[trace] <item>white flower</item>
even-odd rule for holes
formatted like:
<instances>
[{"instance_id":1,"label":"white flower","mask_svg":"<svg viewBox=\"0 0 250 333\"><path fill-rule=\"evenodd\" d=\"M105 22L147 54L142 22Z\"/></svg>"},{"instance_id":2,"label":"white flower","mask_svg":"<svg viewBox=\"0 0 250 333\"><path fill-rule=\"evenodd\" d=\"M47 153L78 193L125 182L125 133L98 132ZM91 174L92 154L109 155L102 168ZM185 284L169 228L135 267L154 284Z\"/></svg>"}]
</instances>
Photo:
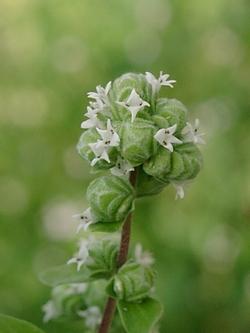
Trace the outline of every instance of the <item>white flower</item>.
<instances>
[{"instance_id":1,"label":"white flower","mask_svg":"<svg viewBox=\"0 0 250 333\"><path fill-rule=\"evenodd\" d=\"M115 147L115 146L119 146L120 140L119 136L114 130L111 124L111 122L109 118L107 121L107 128L108 129L104 130L97 128L98 133L99 133L102 138L102 140L106 146Z\"/></svg>"},{"instance_id":2,"label":"white flower","mask_svg":"<svg viewBox=\"0 0 250 333\"><path fill-rule=\"evenodd\" d=\"M183 128L182 133L184 140L184 142L192 142L196 144L205 144L205 142L202 137L203 136L206 134L202 133L198 133L199 127L199 119L195 119L195 121L194 126L187 122L185 127Z\"/></svg>"},{"instance_id":3,"label":"white flower","mask_svg":"<svg viewBox=\"0 0 250 333\"><path fill-rule=\"evenodd\" d=\"M175 133L177 126L176 124L168 128L158 130L154 137L161 145L170 151L173 152L173 144L180 144L183 142L177 138L173 135Z\"/></svg>"},{"instance_id":4,"label":"white flower","mask_svg":"<svg viewBox=\"0 0 250 333\"><path fill-rule=\"evenodd\" d=\"M117 101L118 104L124 107L130 112L132 117L131 119L132 123L136 117L137 113L146 106L150 106L150 104L142 99L141 98L134 89L133 89L131 93L126 102L122 101L124 102Z\"/></svg>"},{"instance_id":5,"label":"white flower","mask_svg":"<svg viewBox=\"0 0 250 333\"><path fill-rule=\"evenodd\" d=\"M88 258L89 253L88 252L89 240L85 240L87 239L83 240L80 243L79 251L77 252L75 256L74 256L69 260L68 260L67 264L77 264L77 271L80 271L81 266L85 263Z\"/></svg>"},{"instance_id":6,"label":"white flower","mask_svg":"<svg viewBox=\"0 0 250 333\"><path fill-rule=\"evenodd\" d=\"M78 315L83 318L85 318L85 324L87 328L95 330L99 325L101 322L102 315L99 307L95 306L91 306L84 311L78 311Z\"/></svg>"},{"instance_id":7,"label":"white flower","mask_svg":"<svg viewBox=\"0 0 250 333\"><path fill-rule=\"evenodd\" d=\"M142 245L138 243L135 248L135 261L143 266L149 266L153 264L154 262L154 258L153 258L151 253L147 251L143 251Z\"/></svg>"},{"instance_id":8,"label":"white flower","mask_svg":"<svg viewBox=\"0 0 250 333\"><path fill-rule=\"evenodd\" d=\"M94 219L93 218L91 213L91 209L89 208L82 213L78 214L74 214L72 217L77 219L81 221L77 229L77 233L82 229L84 229L86 231L90 224L94 224L96 222L92 220Z\"/></svg>"},{"instance_id":9,"label":"white flower","mask_svg":"<svg viewBox=\"0 0 250 333\"><path fill-rule=\"evenodd\" d=\"M47 322L58 317L60 314L57 308L56 307L55 303L51 300L50 299L47 303L42 306L42 310L44 313L43 321L46 323Z\"/></svg>"},{"instance_id":10,"label":"white flower","mask_svg":"<svg viewBox=\"0 0 250 333\"><path fill-rule=\"evenodd\" d=\"M115 167L111 168L110 170L113 175L118 176L122 176L127 175L132 171L134 171L134 169L132 165L130 163L119 156L116 163Z\"/></svg>"},{"instance_id":11,"label":"white flower","mask_svg":"<svg viewBox=\"0 0 250 333\"><path fill-rule=\"evenodd\" d=\"M172 184L176 190L176 194L175 198L176 200L179 199L183 199L185 195L184 188L184 183L182 183L172 182Z\"/></svg>"},{"instance_id":12,"label":"white flower","mask_svg":"<svg viewBox=\"0 0 250 333\"><path fill-rule=\"evenodd\" d=\"M89 106L87 108L87 113L86 111L85 116L89 118L81 123L81 128L87 129L90 128L98 126L99 122L98 118L97 117L98 109L94 109Z\"/></svg>"},{"instance_id":13,"label":"white flower","mask_svg":"<svg viewBox=\"0 0 250 333\"><path fill-rule=\"evenodd\" d=\"M109 104L108 97L109 92L111 87L111 82L112 81L108 82L108 83L104 89L101 85L100 87L100 85L96 87L96 92L91 92L87 93L87 96L92 99L94 99L98 106L102 108L108 105Z\"/></svg>"},{"instance_id":14,"label":"white flower","mask_svg":"<svg viewBox=\"0 0 250 333\"><path fill-rule=\"evenodd\" d=\"M92 166L94 166L98 161L102 159L110 163L110 160L108 154L108 146L101 140L99 140L95 143L90 143L89 146L94 153L95 154L95 158L92 160L91 165Z\"/></svg>"},{"instance_id":15,"label":"white flower","mask_svg":"<svg viewBox=\"0 0 250 333\"><path fill-rule=\"evenodd\" d=\"M87 284L85 283L73 283L69 285L68 293L69 295L82 294L87 290Z\"/></svg>"},{"instance_id":16,"label":"white flower","mask_svg":"<svg viewBox=\"0 0 250 333\"><path fill-rule=\"evenodd\" d=\"M173 84L176 83L176 80L169 80L167 79L171 76L168 74L163 74L163 73L161 70L159 78L157 79L152 73L148 72L145 73L146 79L151 85L154 92L158 92L160 90L161 86L168 86L172 88L173 88Z\"/></svg>"}]
</instances>

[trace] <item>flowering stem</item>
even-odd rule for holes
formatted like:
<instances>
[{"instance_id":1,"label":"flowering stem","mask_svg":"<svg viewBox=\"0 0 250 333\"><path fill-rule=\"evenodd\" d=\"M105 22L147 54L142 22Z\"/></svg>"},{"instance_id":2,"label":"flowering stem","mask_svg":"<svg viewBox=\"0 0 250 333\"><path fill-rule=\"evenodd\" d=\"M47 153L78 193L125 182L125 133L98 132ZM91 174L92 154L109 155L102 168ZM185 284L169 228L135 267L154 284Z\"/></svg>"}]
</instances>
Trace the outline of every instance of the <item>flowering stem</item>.
<instances>
[{"instance_id":1,"label":"flowering stem","mask_svg":"<svg viewBox=\"0 0 250 333\"><path fill-rule=\"evenodd\" d=\"M119 268L126 262L129 248L131 229L132 213L130 213L124 223L122 229L121 240L120 247L117 260L117 268ZM106 304L101 324L98 333L108 333L110 327L112 322L115 311L116 306L116 302L114 298L109 297ZM137 175L137 171L136 169L130 173L130 182L133 187L135 187L136 183Z\"/></svg>"}]
</instances>

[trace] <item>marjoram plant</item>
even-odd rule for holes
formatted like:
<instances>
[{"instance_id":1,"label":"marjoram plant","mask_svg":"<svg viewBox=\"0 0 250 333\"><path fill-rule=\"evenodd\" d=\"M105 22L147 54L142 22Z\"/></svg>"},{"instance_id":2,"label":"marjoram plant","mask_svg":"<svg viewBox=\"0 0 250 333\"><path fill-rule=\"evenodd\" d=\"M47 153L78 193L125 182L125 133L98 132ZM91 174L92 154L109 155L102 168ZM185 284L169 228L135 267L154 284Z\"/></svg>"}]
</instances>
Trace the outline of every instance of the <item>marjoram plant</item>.
<instances>
[{"instance_id":1,"label":"marjoram plant","mask_svg":"<svg viewBox=\"0 0 250 333\"><path fill-rule=\"evenodd\" d=\"M162 313L162 307L154 295L155 271L153 267L153 258L149 252L144 252L141 245L137 244L133 253L129 253L132 214L135 208L135 200L141 197L158 194L168 185L173 185L176 190L176 198L184 198L183 185L196 177L201 168L202 159L198 144L203 144L203 134L199 132L199 122L196 118L193 127L187 120L188 110L179 100L160 97L160 88L165 87L173 88L175 80L169 80L169 75L161 72L159 78L148 72L145 74L128 73L107 84L105 88L97 85L96 92L87 93L90 101L81 126L83 132L77 145L77 150L81 157L89 162L93 171L109 171L108 175L101 175L89 184L87 191L88 208L82 213L73 216L79 220L78 232L82 234L77 253L64 265L50 269L41 274L41 280L52 287L51 300L43 306L45 322L62 318L69 320L81 320L83 332L92 333L96 332L103 333L111 332L118 333L158 333L158 322Z\"/></svg>"}]
</instances>

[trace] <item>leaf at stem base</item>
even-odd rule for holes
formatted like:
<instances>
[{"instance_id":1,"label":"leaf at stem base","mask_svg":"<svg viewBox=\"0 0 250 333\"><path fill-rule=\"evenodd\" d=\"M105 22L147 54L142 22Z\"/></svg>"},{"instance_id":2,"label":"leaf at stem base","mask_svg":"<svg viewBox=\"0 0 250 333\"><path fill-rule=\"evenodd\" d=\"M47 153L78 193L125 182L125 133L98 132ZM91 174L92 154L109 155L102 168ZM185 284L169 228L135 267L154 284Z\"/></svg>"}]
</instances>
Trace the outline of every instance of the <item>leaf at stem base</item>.
<instances>
[{"instance_id":1,"label":"leaf at stem base","mask_svg":"<svg viewBox=\"0 0 250 333\"><path fill-rule=\"evenodd\" d=\"M121 301L118 302L118 309L121 320L124 327L127 333L153 333L153 330L155 327L162 314L162 307L160 303L156 300L152 298L147 298L138 303L136 303Z\"/></svg>"}]
</instances>

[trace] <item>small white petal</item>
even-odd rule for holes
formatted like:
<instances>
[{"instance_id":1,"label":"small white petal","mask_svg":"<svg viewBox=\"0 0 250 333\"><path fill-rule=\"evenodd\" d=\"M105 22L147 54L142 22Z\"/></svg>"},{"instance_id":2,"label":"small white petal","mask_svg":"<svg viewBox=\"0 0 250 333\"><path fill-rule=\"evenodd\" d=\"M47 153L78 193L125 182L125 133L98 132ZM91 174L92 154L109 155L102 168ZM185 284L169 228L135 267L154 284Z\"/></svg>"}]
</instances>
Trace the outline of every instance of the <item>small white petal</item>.
<instances>
[{"instance_id":1,"label":"small white petal","mask_svg":"<svg viewBox=\"0 0 250 333\"><path fill-rule=\"evenodd\" d=\"M145 107L148 106L149 108L150 104L142 99L141 98L137 93L135 89L133 89L126 102L123 102L117 101L117 105L118 104L126 108L131 114L131 121L132 123L135 119L137 115L137 113Z\"/></svg>"},{"instance_id":2,"label":"small white petal","mask_svg":"<svg viewBox=\"0 0 250 333\"><path fill-rule=\"evenodd\" d=\"M173 145L171 144L181 144L182 142L182 141L173 135L175 133L177 126L176 124L168 128L165 128L158 130L154 137L160 144L171 152L173 152Z\"/></svg>"}]
</instances>

